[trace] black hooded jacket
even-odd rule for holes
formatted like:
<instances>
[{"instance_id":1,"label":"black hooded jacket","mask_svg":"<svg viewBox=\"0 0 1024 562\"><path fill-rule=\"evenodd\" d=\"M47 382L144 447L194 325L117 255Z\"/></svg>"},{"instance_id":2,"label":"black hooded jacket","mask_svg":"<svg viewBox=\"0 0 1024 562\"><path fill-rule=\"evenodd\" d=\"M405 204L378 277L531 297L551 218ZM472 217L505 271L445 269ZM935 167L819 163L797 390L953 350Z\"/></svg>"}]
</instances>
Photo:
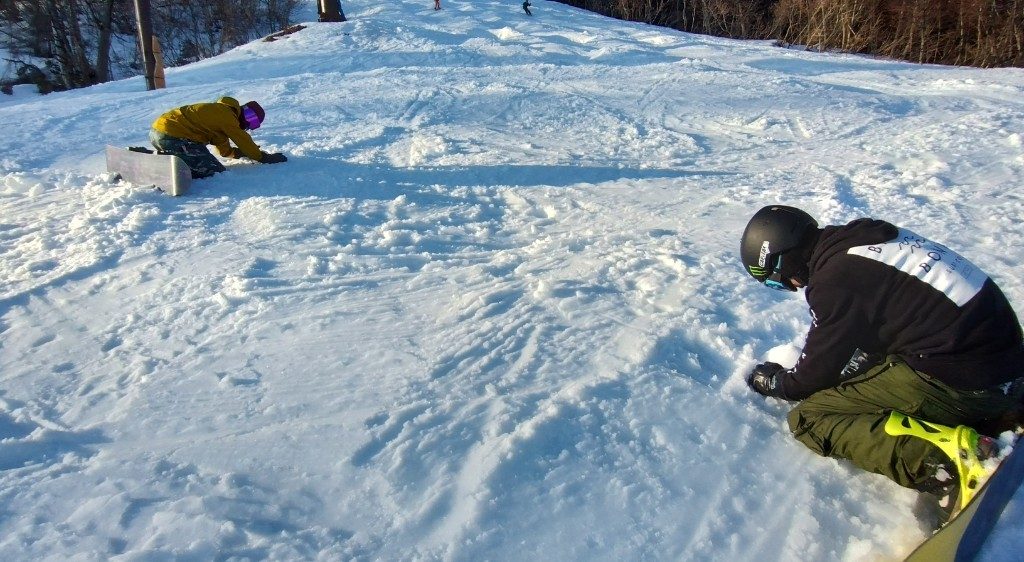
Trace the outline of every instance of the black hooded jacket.
<instances>
[{"instance_id":1,"label":"black hooded jacket","mask_svg":"<svg viewBox=\"0 0 1024 562\"><path fill-rule=\"evenodd\" d=\"M813 318L802 355L795 367L780 374L778 382L782 396L788 399L803 399L818 391L838 385L844 378L844 367L858 348L864 352L900 355L909 366L955 388L973 390L991 387L1024 376L1024 346L1021 328L1014 311L997 285L981 270L946 247L880 220L860 219L843 226L825 226L810 255L806 297Z\"/></svg>"}]
</instances>

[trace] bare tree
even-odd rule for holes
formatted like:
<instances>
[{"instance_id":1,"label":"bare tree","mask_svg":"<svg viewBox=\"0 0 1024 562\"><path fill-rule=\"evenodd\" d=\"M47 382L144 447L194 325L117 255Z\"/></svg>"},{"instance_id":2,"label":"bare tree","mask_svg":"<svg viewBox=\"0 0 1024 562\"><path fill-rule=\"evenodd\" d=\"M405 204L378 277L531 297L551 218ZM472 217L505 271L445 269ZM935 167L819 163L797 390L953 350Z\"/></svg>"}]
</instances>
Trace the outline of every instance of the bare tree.
<instances>
[{"instance_id":1,"label":"bare tree","mask_svg":"<svg viewBox=\"0 0 1024 562\"><path fill-rule=\"evenodd\" d=\"M89 4L90 12L98 34L96 53L95 74L96 81L103 82L110 79L110 52L113 29L114 0L100 0L96 6Z\"/></svg>"},{"instance_id":2,"label":"bare tree","mask_svg":"<svg viewBox=\"0 0 1024 562\"><path fill-rule=\"evenodd\" d=\"M80 87L142 71L138 50L133 0L3 0L0 4L0 32L18 75L12 78L2 77L5 82L37 82L42 90ZM286 27L299 0L153 0L153 26L170 64L180 64L211 56ZM135 60L124 60L115 53L131 53ZM39 59L46 59L45 65L35 63ZM112 48L119 41L121 48Z\"/></svg>"},{"instance_id":3,"label":"bare tree","mask_svg":"<svg viewBox=\"0 0 1024 562\"><path fill-rule=\"evenodd\" d=\"M1024 0L559 0L565 3L624 19L666 25L687 31L739 38L779 39L786 43L805 45L814 49L867 53L919 62L989 66L1024 66Z\"/></svg>"}]
</instances>

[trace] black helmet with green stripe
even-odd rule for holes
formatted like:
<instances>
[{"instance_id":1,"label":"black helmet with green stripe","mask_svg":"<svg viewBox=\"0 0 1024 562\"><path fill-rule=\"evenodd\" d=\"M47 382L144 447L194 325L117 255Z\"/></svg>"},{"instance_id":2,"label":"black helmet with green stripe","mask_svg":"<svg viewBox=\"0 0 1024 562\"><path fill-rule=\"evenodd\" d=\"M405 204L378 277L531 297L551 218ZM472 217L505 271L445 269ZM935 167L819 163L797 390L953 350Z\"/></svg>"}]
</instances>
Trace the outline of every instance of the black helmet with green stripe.
<instances>
[{"instance_id":1,"label":"black helmet with green stripe","mask_svg":"<svg viewBox=\"0 0 1024 562\"><path fill-rule=\"evenodd\" d=\"M817 228L818 224L816 220L803 210L793 207L781 205L769 205L759 210L750 220L742 236L740 252L742 262L748 273L760 282L777 289L796 290L783 274L783 254L799 247L806 240L809 233Z\"/></svg>"}]
</instances>

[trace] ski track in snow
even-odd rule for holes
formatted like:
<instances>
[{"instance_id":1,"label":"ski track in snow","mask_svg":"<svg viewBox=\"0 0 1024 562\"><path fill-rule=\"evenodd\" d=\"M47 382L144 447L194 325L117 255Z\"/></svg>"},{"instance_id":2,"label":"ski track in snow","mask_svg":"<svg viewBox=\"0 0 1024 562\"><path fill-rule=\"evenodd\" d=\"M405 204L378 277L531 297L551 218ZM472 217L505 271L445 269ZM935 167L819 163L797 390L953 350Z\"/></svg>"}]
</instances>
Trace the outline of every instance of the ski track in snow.
<instances>
[{"instance_id":1,"label":"ski track in snow","mask_svg":"<svg viewBox=\"0 0 1024 562\"><path fill-rule=\"evenodd\" d=\"M256 559L887 560L904 556L927 533L910 512L914 494L845 464L815 457L788 436L784 404L751 396L742 375L776 345L799 344L808 319L800 298L770 294L744 276L735 256L738 236L751 213L767 202L798 203L831 224L873 214L960 248L998 280L1013 303L1024 302L1016 267L1021 243L1024 77L1020 70L959 69L775 49L761 42L734 42L615 21L553 3L539 3L528 20L508 2L447 0L438 14L426 2L353 0L345 4L347 24L316 24L272 43L257 42L167 73L169 89L145 92L138 78L62 94L0 100L0 276L0 559ZM222 96L259 100L269 114L256 142L290 156L283 167L229 162L230 172L196 183L187 197L171 198L103 173L101 144L141 145L150 122L166 108ZM988 559L1004 560L1020 541L1005 537Z\"/></svg>"}]
</instances>

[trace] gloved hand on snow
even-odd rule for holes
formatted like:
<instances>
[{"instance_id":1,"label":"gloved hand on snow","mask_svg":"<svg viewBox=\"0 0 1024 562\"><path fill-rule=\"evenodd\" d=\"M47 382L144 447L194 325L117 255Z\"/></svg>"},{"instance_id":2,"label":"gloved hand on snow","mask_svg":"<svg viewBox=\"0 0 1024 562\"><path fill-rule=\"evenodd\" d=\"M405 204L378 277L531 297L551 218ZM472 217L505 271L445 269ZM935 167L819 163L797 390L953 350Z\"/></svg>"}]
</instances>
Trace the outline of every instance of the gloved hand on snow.
<instances>
[{"instance_id":1,"label":"gloved hand on snow","mask_svg":"<svg viewBox=\"0 0 1024 562\"><path fill-rule=\"evenodd\" d=\"M287 161L287 157L281 153L266 153L264 152L260 162L268 164L282 163Z\"/></svg>"},{"instance_id":2,"label":"gloved hand on snow","mask_svg":"<svg viewBox=\"0 0 1024 562\"><path fill-rule=\"evenodd\" d=\"M778 375L787 369L781 365L773 362L765 362L756 366L747 377L747 384L756 392L764 396L782 398L781 389L778 388Z\"/></svg>"}]
</instances>

